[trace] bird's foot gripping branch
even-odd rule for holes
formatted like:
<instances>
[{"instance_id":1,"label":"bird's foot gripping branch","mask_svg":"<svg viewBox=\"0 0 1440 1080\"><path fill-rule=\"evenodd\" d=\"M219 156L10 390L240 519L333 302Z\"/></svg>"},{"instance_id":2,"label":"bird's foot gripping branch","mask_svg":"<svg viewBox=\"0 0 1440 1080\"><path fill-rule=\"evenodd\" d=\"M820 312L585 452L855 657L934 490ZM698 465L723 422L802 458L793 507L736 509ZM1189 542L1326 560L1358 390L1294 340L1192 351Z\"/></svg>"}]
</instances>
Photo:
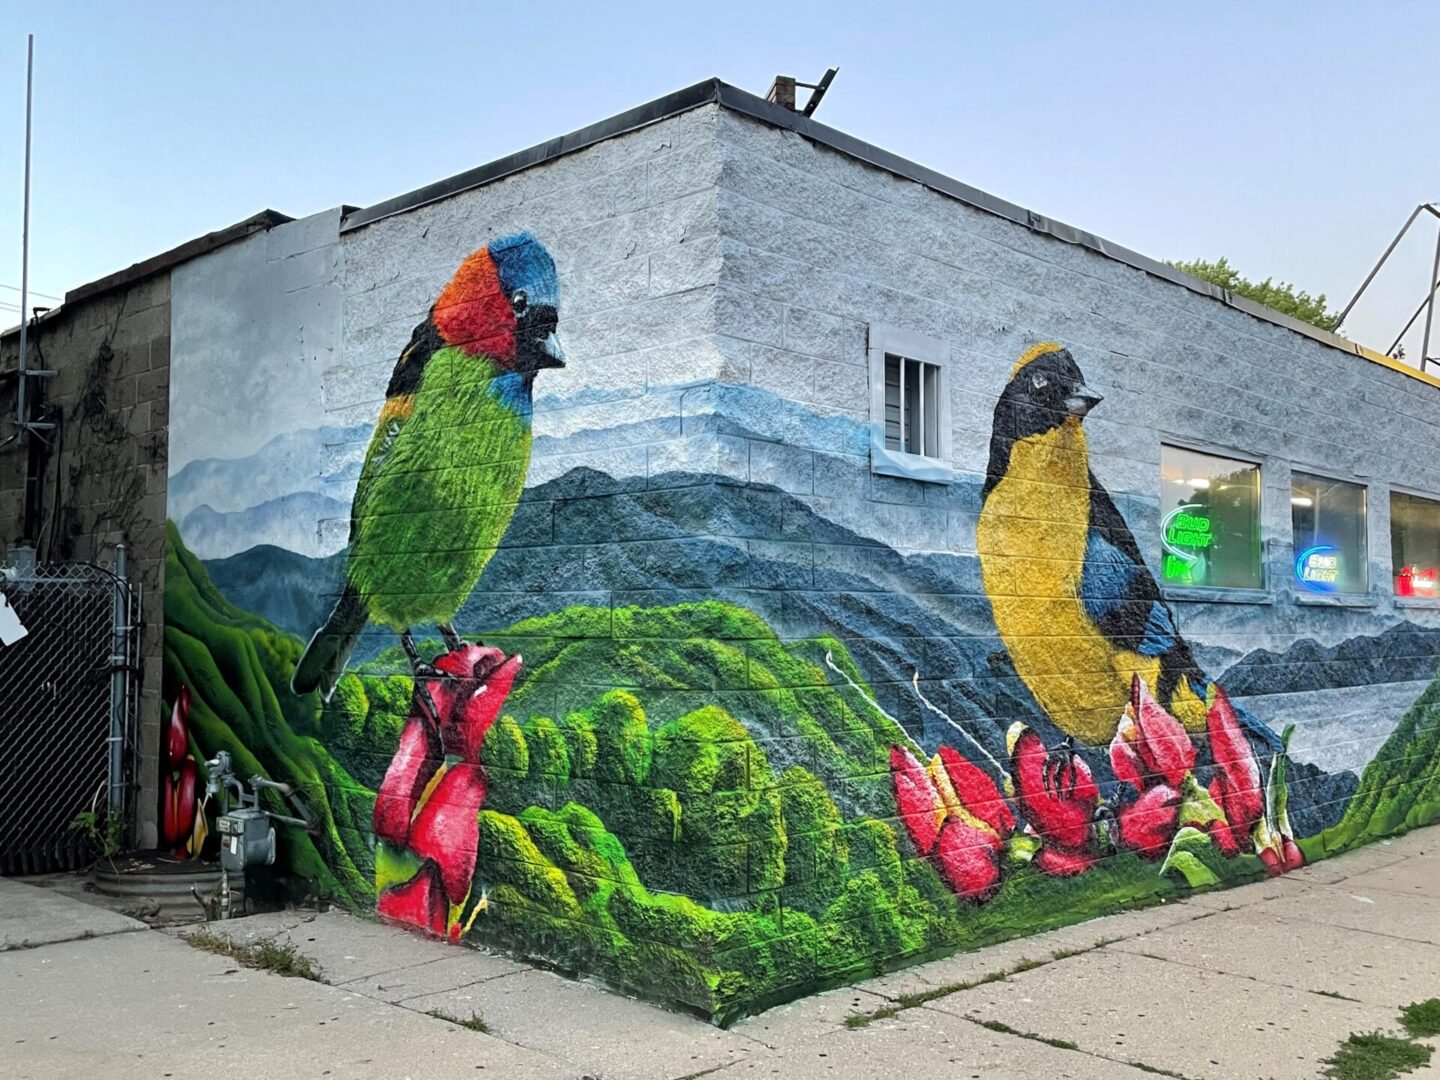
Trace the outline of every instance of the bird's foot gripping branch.
<instances>
[{"instance_id":1,"label":"bird's foot gripping branch","mask_svg":"<svg viewBox=\"0 0 1440 1080\"><path fill-rule=\"evenodd\" d=\"M1071 746L1052 754L1035 731L1018 723L1009 732L1010 769L1000 783L949 746L942 746L927 767L907 747L892 746L891 766L898 811L916 848L931 860L947 884L962 898L982 903L997 891L1007 866L1031 863L1049 875L1064 877L1083 873L1116 848L1129 850L1196 887L1220 883L1206 861L1216 853L1226 859L1253 852L1269 874L1278 875L1305 864L1288 818L1284 750L1271 757L1265 777L1225 693L1216 686L1207 701L1208 787L1197 778L1197 749L1182 724L1155 700L1138 674L1133 680L1131 697L1108 750L1117 788L1107 800L1084 758Z\"/></svg>"},{"instance_id":2,"label":"bird's foot gripping branch","mask_svg":"<svg viewBox=\"0 0 1440 1080\"><path fill-rule=\"evenodd\" d=\"M415 680L410 713L403 727L399 744L376 797L373 828L378 842L376 870L379 915L406 924L457 942L488 898L471 896L479 839L479 813L486 794L486 780L479 758L485 735L495 721L521 667L521 657L476 644L464 644L434 660L435 676Z\"/></svg>"}]
</instances>

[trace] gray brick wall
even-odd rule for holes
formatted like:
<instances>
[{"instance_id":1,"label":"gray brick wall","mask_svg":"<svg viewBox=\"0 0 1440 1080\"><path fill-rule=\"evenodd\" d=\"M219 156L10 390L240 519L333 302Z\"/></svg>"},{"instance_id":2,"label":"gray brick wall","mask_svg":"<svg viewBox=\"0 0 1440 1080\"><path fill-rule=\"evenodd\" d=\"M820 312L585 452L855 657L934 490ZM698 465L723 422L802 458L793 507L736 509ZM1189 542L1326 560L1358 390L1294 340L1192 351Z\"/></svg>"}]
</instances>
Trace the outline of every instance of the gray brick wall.
<instances>
[{"instance_id":1,"label":"gray brick wall","mask_svg":"<svg viewBox=\"0 0 1440 1080\"><path fill-rule=\"evenodd\" d=\"M110 567L118 542L129 545L131 574L144 586L145 620L141 636L140 769L136 806L139 843L148 847L156 842L157 779L161 702L164 536L170 352L170 291L168 274L160 274L115 291L67 305L41 323L32 338L32 360L58 372L46 385L35 379L47 408L59 415L58 452L45 455L41 517L29 538L43 561L88 561ZM26 541L23 509L27 454L15 440L0 447L0 550ZM0 384L0 441L14 431L15 381ZM18 334L0 340L0 370L14 370L18 359Z\"/></svg>"}]
</instances>

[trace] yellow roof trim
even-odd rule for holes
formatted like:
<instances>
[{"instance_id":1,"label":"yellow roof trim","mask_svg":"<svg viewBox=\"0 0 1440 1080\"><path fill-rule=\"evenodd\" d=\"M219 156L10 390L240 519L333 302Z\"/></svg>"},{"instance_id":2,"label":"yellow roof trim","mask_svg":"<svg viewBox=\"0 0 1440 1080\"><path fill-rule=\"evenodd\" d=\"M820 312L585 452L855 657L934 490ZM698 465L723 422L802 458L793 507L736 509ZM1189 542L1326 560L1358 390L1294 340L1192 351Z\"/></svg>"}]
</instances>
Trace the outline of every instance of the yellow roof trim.
<instances>
[{"instance_id":1,"label":"yellow roof trim","mask_svg":"<svg viewBox=\"0 0 1440 1080\"><path fill-rule=\"evenodd\" d=\"M1406 375L1440 389L1440 378L1423 371L1404 362L1357 344L1354 347L1357 355L1369 361Z\"/></svg>"}]
</instances>

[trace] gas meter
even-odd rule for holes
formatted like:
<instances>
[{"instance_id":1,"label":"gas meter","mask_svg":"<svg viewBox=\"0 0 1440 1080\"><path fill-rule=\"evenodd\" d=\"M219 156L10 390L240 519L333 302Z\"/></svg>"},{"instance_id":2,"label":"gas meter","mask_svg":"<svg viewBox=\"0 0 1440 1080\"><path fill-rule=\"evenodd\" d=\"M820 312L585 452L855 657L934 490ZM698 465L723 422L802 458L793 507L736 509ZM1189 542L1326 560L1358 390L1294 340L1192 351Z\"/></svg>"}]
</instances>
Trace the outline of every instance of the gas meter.
<instances>
[{"instance_id":1,"label":"gas meter","mask_svg":"<svg viewBox=\"0 0 1440 1080\"><path fill-rule=\"evenodd\" d=\"M258 808L241 806L220 816L217 822L221 842L220 849L222 866L230 873L243 874L246 867L254 865L273 865L277 848L275 831L266 812Z\"/></svg>"},{"instance_id":2,"label":"gas meter","mask_svg":"<svg viewBox=\"0 0 1440 1080\"><path fill-rule=\"evenodd\" d=\"M248 868L273 865L276 857L276 835L273 823L277 821L297 826L314 834L317 824L305 803L290 785L255 775L247 781L252 791L246 792L244 783L234 775L230 755L222 750L207 764L207 794L220 796L222 809L216 821L220 839L221 869L220 918L231 917L230 892L230 875L235 874L243 882ZM271 790L286 798L298 816L287 815L268 810L259 804L262 790ZM233 792L235 805L231 809L229 796Z\"/></svg>"}]
</instances>

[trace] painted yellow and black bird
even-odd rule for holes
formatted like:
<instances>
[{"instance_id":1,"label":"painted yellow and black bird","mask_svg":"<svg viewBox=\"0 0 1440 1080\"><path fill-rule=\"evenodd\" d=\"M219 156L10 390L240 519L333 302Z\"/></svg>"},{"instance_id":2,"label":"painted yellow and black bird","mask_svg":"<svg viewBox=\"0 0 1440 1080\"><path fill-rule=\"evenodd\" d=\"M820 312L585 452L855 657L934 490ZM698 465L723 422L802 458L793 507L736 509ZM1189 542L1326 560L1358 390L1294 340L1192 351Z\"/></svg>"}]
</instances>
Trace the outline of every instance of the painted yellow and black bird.
<instances>
[{"instance_id":1,"label":"painted yellow and black bird","mask_svg":"<svg viewBox=\"0 0 1440 1080\"><path fill-rule=\"evenodd\" d=\"M1205 731L1209 681L1192 656L1128 525L1091 469L1083 420L1103 398L1088 387L1069 350L1049 341L1030 348L1017 362L996 406L977 539L983 581L998 632L1015 669L1044 712L1067 737L1092 746L1109 742L1130 698L1133 675L1139 673L1162 704L1192 732ZM1259 720L1243 714L1240 721L1271 751L1282 749L1280 738Z\"/></svg>"},{"instance_id":2,"label":"painted yellow and black bird","mask_svg":"<svg viewBox=\"0 0 1440 1080\"><path fill-rule=\"evenodd\" d=\"M318 689L329 698L367 621L396 629L415 673L428 674L411 637L412 625L435 622L451 652L462 644L451 622L473 589L507 529L522 493L530 459L533 381L540 370L564 365L557 338L558 282L552 257L532 235L521 233L492 242L466 258L413 333L392 374L352 501L350 541L343 591L327 621L312 637L291 678L294 693Z\"/></svg>"}]
</instances>

